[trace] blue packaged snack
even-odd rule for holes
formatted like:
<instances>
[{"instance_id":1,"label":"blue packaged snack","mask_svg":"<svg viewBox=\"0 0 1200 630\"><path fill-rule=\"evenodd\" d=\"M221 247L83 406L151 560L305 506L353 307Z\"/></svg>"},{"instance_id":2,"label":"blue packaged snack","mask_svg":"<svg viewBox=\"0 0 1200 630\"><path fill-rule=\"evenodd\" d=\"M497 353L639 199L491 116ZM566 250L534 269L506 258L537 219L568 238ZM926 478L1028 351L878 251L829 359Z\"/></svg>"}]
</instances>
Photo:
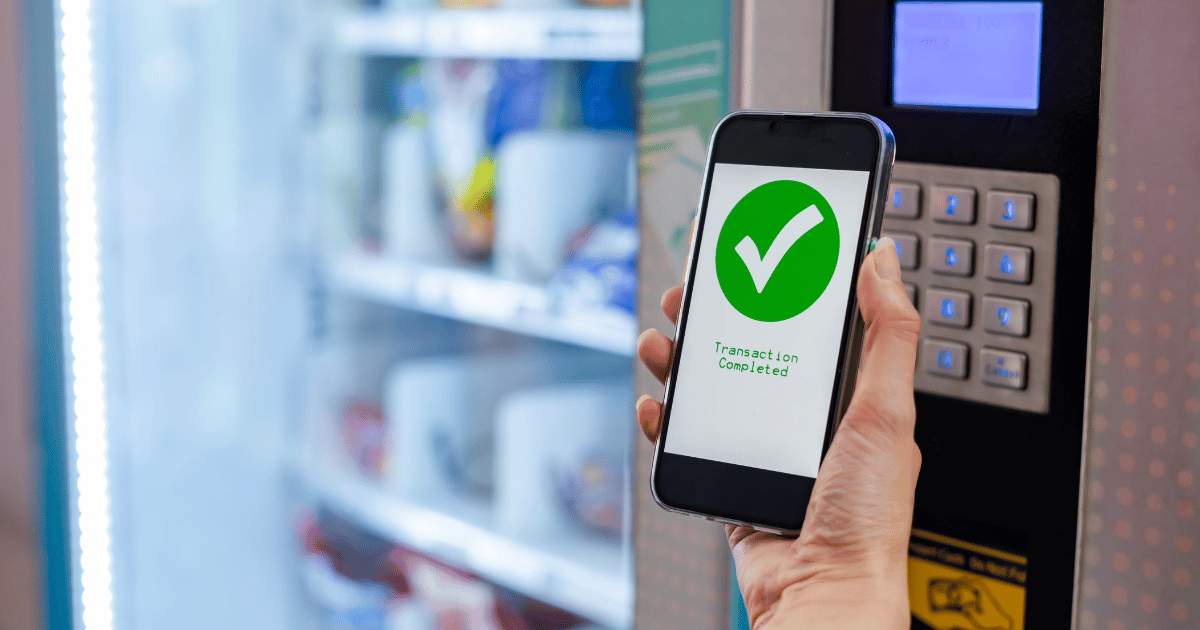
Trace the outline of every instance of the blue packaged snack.
<instances>
[{"instance_id":1,"label":"blue packaged snack","mask_svg":"<svg viewBox=\"0 0 1200 630\"><path fill-rule=\"evenodd\" d=\"M491 94L487 125L487 139L491 147L496 147L505 136L515 131L539 128L542 123L547 86L547 62L540 60L502 60L497 63L497 80Z\"/></svg>"},{"instance_id":2,"label":"blue packaged snack","mask_svg":"<svg viewBox=\"0 0 1200 630\"><path fill-rule=\"evenodd\" d=\"M635 93L634 95L637 65L630 62L604 61L591 61L581 63L581 90L582 121L585 127L604 130L636 131Z\"/></svg>"},{"instance_id":3,"label":"blue packaged snack","mask_svg":"<svg viewBox=\"0 0 1200 630\"><path fill-rule=\"evenodd\" d=\"M637 281L637 261L639 237L636 215L630 212L602 220L581 233L575 240L564 266L556 276L552 283L563 305L568 308L575 306L602 305L618 309L631 315L636 313Z\"/></svg>"}]
</instances>

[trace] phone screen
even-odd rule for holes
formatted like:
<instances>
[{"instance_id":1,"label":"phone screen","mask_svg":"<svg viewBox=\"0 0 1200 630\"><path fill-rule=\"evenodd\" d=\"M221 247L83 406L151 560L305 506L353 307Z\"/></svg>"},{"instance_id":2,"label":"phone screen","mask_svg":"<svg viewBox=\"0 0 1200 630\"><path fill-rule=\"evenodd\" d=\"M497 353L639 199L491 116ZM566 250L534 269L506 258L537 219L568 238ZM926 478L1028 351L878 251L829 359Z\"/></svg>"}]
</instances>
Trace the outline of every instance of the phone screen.
<instances>
[{"instance_id":1,"label":"phone screen","mask_svg":"<svg viewBox=\"0 0 1200 630\"><path fill-rule=\"evenodd\" d=\"M675 389L664 449L667 453L813 478L817 477L834 390L850 292L871 172L714 162L692 282L686 333L674 373Z\"/></svg>"}]
</instances>

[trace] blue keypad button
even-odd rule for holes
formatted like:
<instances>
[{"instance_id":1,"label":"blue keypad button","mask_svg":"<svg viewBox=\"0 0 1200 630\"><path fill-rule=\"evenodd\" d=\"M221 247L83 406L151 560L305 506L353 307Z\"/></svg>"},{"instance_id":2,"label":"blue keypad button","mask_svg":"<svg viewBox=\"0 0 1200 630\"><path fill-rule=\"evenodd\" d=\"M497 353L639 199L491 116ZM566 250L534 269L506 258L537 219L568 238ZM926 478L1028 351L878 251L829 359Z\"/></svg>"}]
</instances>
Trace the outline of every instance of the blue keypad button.
<instances>
[{"instance_id":1,"label":"blue keypad button","mask_svg":"<svg viewBox=\"0 0 1200 630\"><path fill-rule=\"evenodd\" d=\"M986 216L989 226L1015 230L1033 230L1034 224L1035 196L1029 193L996 190L988 191L986 202Z\"/></svg>"},{"instance_id":2,"label":"blue keypad button","mask_svg":"<svg viewBox=\"0 0 1200 630\"><path fill-rule=\"evenodd\" d=\"M967 377L969 361L969 347L963 343L942 339L930 338L923 341L921 352L923 356L922 362L926 371L931 374L956 379L963 379Z\"/></svg>"},{"instance_id":3,"label":"blue keypad button","mask_svg":"<svg viewBox=\"0 0 1200 630\"><path fill-rule=\"evenodd\" d=\"M975 206L976 194L973 188L940 185L931 187L930 194L930 214L936 221L944 223L971 224L975 223Z\"/></svg>"},{"instance_id":4,"label":"blue keypad button","mask_svg":"<svg viewBox=\"0 0 1200 630\"><path fill-rule=\"evenodd\" d=\"M982 315L984 329L989 332L999 334L1020 337L1029 336L1029 322L1030 304L1027 300L999 296L987 295L982 298Z\"/></svg>"},{"instance_id":5,"label":"blue keypad button","mask_svg":"<svg viewBox=\"0 0 1200 630\"><path fill-rule=\"evenodd\" d=\"M919 263L919 237L915 234L904 232L882 232L881 235L892 238L896 244L897 252L900 262L901 269L908 270L913 270L917 268Z\"/></svg>"},{"instance_id":6,"label":"blue keypad button","mask_svg":"<svg viewBox=\"0 0 1200 630\"><path fill-rule=\"evenodd\" d=\"M925 291L925 318L932 323L961 328L965 328L970 325L971 317L971 297L969 293L950 289L935 288L931 287Z\"/></svg>"},{"instance_id":7,"label":"blue keypad button","mask_svg":"<svg viewBox=\"0 0 1200 630\"><path fill-rule=\"evenodd\" d=\"M987 279L1019 284L1030 284L1032 276L1032 251L1029 247L991 243L986 243L984 254L984 262Z\"/></svg>"},{"instance_id":8,"label":"blue keypad button","mask_svg":"<svg viewBox=\"0 0 1200 630\"><path fill-rule=\"evenodd\" d=\"M914 219L918 218L920 214L921 189L919 185L911 182L894 181L889 184L888 198L889 202L885 206L885 216L892 217Z\"/></svg>"},{"instance_id":9,"label":"blue keypad button","mask_svg":"<svg viewBox=\"0 0 1200 630\"><path fill-rule=\"evenodd\" d=\"M1026 386L1027 377L1026 372L1027 356L1022 353L985 347L981 349L980 355L981 371L981 380L986 384L1010 389L1023 390Z\"/></svg>"},{"instance_id":10,"label":"blue keypad button","mask_svg":"<svg viewBox=\"0 0 1200 630\"><path fill-rule=\"evenodd\" d=\"M946 369L950 369L955 367L956 362L953 360L954 354L951 350L942 350L938 352L937 362L939 367Z\"/></svg>"},{"instance_id":11,"label":"blue keypad button","mask_svg":"<svg viewBox=\"0 0 1200 630\"><path fill-rule=\"evenodd\" d=\"M974 251L974 243L970 240L936 236L930 238L929 249L937 255L931 256L930 267L935 273L967 277L973 275Z\"/></svg>"}]
</instances>

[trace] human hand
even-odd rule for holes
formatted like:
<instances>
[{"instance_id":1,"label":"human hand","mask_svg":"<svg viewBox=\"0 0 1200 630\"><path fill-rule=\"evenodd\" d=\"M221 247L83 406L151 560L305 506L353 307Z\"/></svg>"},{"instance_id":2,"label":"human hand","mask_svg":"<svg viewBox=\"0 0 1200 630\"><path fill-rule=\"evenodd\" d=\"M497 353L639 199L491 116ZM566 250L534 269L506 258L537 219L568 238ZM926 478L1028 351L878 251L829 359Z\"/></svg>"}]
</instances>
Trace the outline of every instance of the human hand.
<instances>
[{"instance_id":1,"label":"human hand","mask_svg":"<svg viewBox=\"0 0 1200 630\"><path fill-rule=\"evenodd\" d=\"M909 628L910 622L907 595L907 547L911 528L913 499L921 458L913 437L915 418L913 378L920 321L903 288L894 241L884 237L864 260L858 282L859 307L867 326L856 390L820 468L799 538L769 534L744 526L725 526L752 628L837 628L874 629ZM669 375L674 342L653 328L642 333L637 344L640 359L661 382ZM659 437L662 404L645 395L637 401L637 418L646 436L653 441ZM676 323L683 289L674 286L662 295L663 312Z\"/></svg>"}]
</instances>

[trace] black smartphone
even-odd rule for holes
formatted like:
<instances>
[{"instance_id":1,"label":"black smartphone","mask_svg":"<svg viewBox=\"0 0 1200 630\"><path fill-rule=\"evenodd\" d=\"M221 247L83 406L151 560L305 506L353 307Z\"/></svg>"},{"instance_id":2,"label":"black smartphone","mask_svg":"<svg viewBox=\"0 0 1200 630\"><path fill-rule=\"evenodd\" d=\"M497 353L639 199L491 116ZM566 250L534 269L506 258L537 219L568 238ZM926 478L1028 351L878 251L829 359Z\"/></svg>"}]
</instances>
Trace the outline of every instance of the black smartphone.
<instances>
[{"instance_id":1,"label":"black smartphone","mask_svg":"<svg viewBox=\"0 0 1200 630\"><path fill-rule=\"evenodd\" d=\"M655 499L666 509L776 532L800 530L818 469L853 389L863 328L856 301L857 270L879 232L894 155L895 141L886 123L866 114L747 112L726 115L712 133L704 183L688 264L651 483Z\"/></svg>"}]
</instances>

